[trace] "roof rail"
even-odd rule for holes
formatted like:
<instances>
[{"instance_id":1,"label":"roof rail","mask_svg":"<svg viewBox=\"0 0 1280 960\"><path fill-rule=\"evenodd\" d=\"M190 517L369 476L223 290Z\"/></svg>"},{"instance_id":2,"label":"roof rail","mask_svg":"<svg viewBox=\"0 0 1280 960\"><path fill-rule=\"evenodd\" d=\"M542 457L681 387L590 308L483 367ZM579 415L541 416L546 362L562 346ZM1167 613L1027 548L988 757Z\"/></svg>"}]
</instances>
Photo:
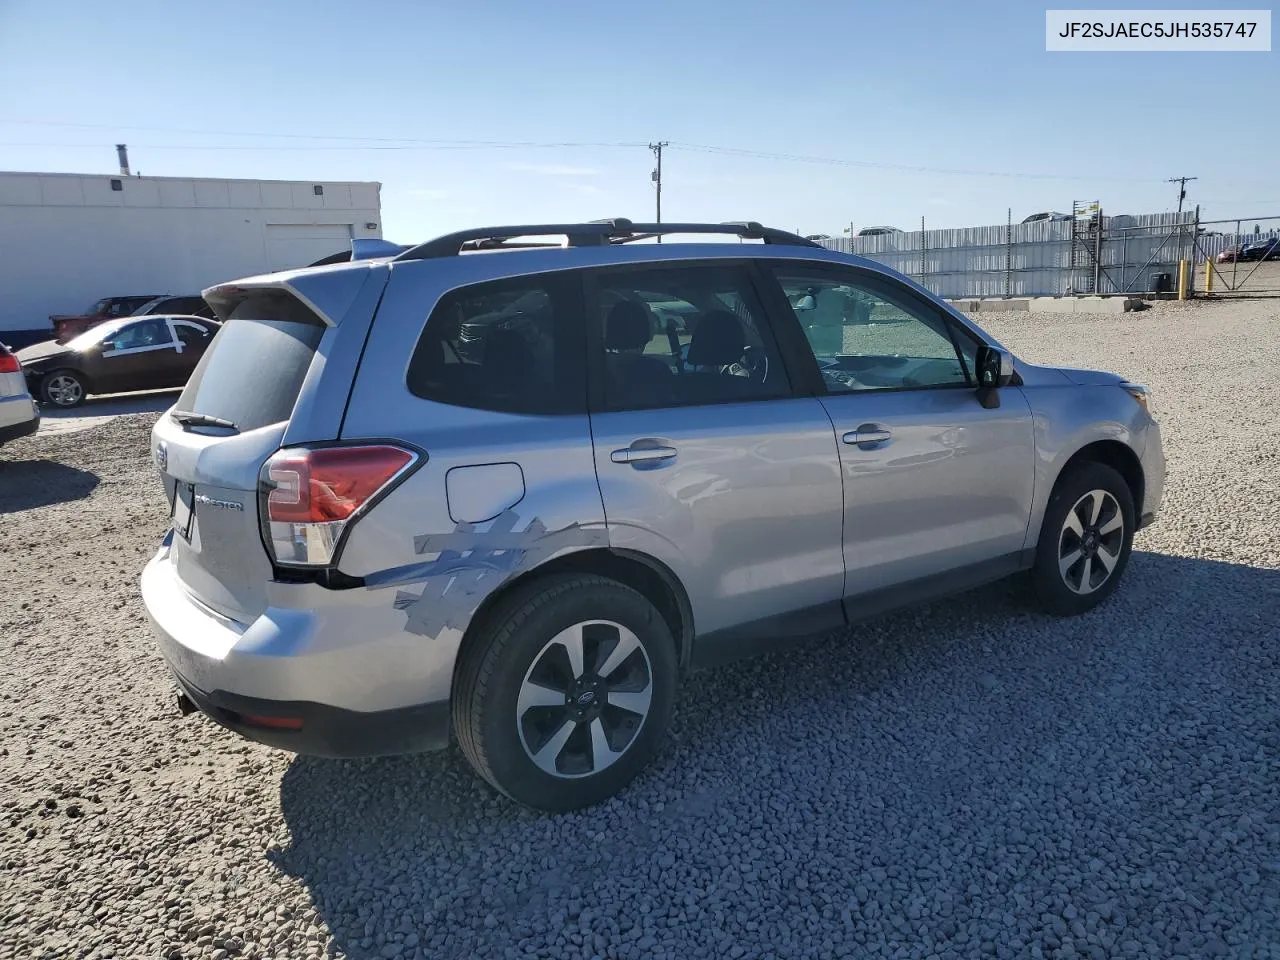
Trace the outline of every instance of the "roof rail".
<instances>
[{"instance_id":1,"label":"roof rail","mask_svg":"<svg viewBox=\"0 0 1280 960\"><path fill-rule=\"evenodd\" d=\"M634 223L624 217L583 223L520 225L477 228L448 234L412 247L397 256L395 260L418 260L454 256L466 250L514 249L532 247L560 246L546 243L507 242L516 238L563 235L568 238L569 246L601 246L623 243L671 234L708 234L731 235L772 244L814 247L821 245L789 232L767 227L752 221L714 223Z\"/></svg>"}]
</instances>

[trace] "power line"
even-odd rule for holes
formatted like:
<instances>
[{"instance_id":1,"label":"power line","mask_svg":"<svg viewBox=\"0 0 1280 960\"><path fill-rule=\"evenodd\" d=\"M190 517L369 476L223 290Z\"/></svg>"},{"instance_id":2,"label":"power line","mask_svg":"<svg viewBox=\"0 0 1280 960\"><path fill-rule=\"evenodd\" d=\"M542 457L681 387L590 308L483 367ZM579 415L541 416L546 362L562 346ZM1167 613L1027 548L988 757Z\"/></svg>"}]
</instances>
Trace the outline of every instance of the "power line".
<instances>
[{"instance_id":1,"label":"power line","mask_svg":"<svg viewBox=\"0 0 1280 960\"><path fill-rule=\"evenodd\" d=\"M408 146L529 147L645 147L644 141L577 141L555 142L440 138L436 139L339 135L325 135L248 131L227 131L174 127L142 126L54 121L14 120L0 118L0 124L65 127L77 128L213 136L249 137L317 141L339 141L351 143L400 144ZM241 149L233 146L228 149Z\"/></svg>"},{"instance_id":2,"label":"power line","mask_svg":"<svg viewBox=\"0 0 1280 960\"><path fill-rule=\"evenodd\" d=\"M388 145L368 144L334 145L214 144L152 144L130 140L135 149L164 150L254 152L342 152L365 151L438 151L461 150L575 148L625 147L630 148L643 147L644 143L564 142L537 142L463 141L413 145ZM30 142L0 142L0 147L60 148L81 149L103 149L104 143Z\"/></svg>"},{"instance_id":3,"label":"power line","mask_svg":"<svg viewBox=\"0 0 1280 960\"><path fill-rule=\"evenodd\" d=\"M205 146L197 145L136 143L138 149L169 150L268 151L373 151L520 149L613 149L654 148L656 144L643 141L543 141L386 137L215 130L201 130L192 128L34 120L12 120L0 118L0 124L127 131L139 131L187 135L305 141L307 145L212 144ZM1062 175L1051 173L963 169L767 151L709 144L662 141L664 147L707 154L844 167L946 175L1050 181L1137 183L1159 183L1156 178ZM99 144L63 143L0 143L0 146L54 148L100 147ZM1197 178L1174 178L1183 181Z\"/></svg>"},{"instance_id":4,"label":"power line","mask_svg":"<svg viewBox=\"0 0 1280 960\"><path fill-rule=\"evenodd\" d=\"M712 154L851 167L892 170L908 172L922 172L961 176L975 176L1045 180L1074 180L1092 182L1103 181L1141 183L1159 182L1154 178L1127 178L1084 176L1066 176L1055 174L972 170L901 164L785 153L777 153L740 148L724 147L712 145L672 142L671 148Z\"/></svg>"}]
</instances>

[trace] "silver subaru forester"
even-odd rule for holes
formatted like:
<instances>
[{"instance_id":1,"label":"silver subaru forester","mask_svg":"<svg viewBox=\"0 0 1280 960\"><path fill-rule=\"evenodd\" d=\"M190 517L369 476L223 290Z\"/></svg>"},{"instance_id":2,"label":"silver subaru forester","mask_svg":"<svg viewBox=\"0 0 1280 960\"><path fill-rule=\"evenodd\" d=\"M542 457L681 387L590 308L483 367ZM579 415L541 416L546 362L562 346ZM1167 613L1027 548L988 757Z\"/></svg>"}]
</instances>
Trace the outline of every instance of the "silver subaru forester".
<instances>
[{"instance_id":1,"label":"silver subaru forester","mask_svg":"<svg viewBox=\"0 0 1280 960\"><path fill-rule=\"evenodd\" d=\"M175 406L155 426L152 451L172 508L172 528L141 578L142 595L186 712L196 709L249 738L304 754L344 757L444 748L454 736L477 773L511 798L540 809L565 810L598 802L628 784L659 749L683 673L1016 573L1042 608L1059 616L1088 612L1118 587L1136 531L1153 519L1161 499L1165 464L1146 389L1112 374L1028 365L919 285L884 267L754 223L656 225L614 221L465 230L409 249L367 242L345 262L242 280L204 291L224 325ZM720 234L754 243L636 243L666 234Z\"/></svg>"}]
</instances>

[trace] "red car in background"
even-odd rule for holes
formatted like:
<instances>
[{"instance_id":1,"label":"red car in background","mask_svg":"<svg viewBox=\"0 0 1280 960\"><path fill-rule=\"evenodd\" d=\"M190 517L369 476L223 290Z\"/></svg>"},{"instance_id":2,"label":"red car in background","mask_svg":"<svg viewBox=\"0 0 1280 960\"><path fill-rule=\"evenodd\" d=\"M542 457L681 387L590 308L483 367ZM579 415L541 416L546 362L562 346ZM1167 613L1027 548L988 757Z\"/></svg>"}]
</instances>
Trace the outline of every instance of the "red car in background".
<instances>
[{"instance_id":1,"label":"red car in background","mask_svg":"<svg viewBox=\"0 0 1280 960\"><path fill-rule=\"evenodd\" d=\"M54 337L60 342L65 342L107 320L132 315L152 301L160 298L159 294L103 298L96 302L81 315L51 315L49 319L53 325Z\"/></svg>"},{"instance_id":2,"label":"red car in background","mask_svg":"<svg viewBox=\"0 0 1280 960\"><path fill-rule=\"evenodd\" d=\"M165 314L191 315L213 319L213 312L199 295L152 294L104 298L98 301L82 315L54 315L50 317L55 341L64 343L84 332L106 321L123 317Z\"/></svg>"}]
</instances>

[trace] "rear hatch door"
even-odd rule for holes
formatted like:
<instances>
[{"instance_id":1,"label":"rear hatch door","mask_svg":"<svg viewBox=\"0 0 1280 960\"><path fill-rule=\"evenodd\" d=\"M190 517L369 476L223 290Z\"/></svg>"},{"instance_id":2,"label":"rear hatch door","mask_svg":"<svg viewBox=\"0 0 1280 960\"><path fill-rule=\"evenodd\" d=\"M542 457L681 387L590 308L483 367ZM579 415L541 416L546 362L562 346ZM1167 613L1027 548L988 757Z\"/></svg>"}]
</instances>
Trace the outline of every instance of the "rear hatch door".
<instances>
[{"instance_id":1,"label":"rear hatch door","mask_svg":"<svg viewBox=\"0 0 1280 960\"><path fill-rule=\"evenodd\" d=\"M387 272L361 265L327 276L283 275L211 289L206 296L225 321L172 409L160 418L152 434L153 454L170 504L173 533L170 556L178 576L192 596L219 615L248 624L266 609L266 586L273 577L273 565L262 536L258 500L258 478L263 463L283 445L337 438L359 355Z\"/></svg>"}]
</instances>

